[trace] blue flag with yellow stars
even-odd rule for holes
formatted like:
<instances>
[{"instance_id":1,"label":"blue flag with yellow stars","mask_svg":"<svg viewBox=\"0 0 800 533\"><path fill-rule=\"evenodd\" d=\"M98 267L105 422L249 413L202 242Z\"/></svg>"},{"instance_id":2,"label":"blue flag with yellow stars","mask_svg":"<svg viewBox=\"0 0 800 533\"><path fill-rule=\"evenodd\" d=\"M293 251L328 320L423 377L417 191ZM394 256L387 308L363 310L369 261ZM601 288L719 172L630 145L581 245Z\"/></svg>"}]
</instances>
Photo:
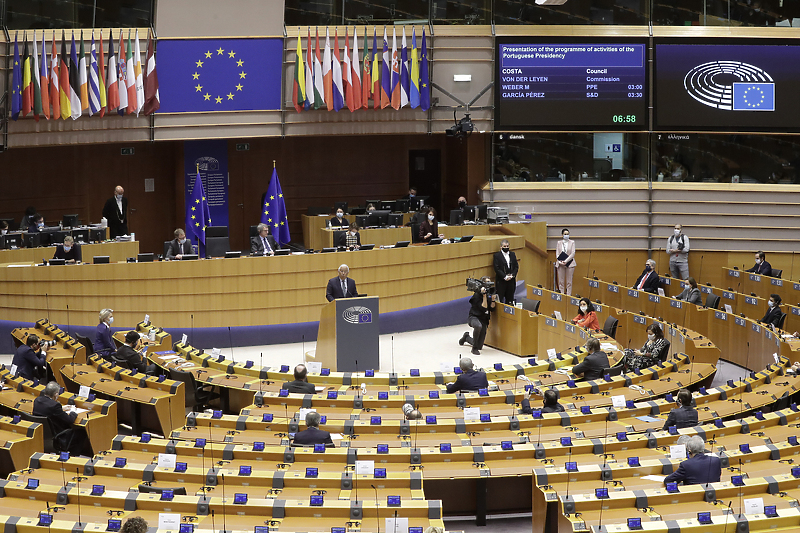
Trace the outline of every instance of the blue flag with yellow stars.
<instances>
[{"instance_id":1,"label":"blue flag with yellow stars","mask_svg":"<svg viewBox=\"0 0 800 533\"><path fill-rule=\"evenodd\" d=\"M279 247L291 241L288 223L285 201L277 174L277 170L274 168L270 183L264 199L264 204L262 207L261 222L269 226L270 232Z\"/></svg>"},{"instance_id":2,"label":"blue flag with yellow stars","mask_svg":"<svg viewBox=\"0 0 800 533\"><path fill-rule=\"evenodd\" d=\"M204 257L205 239L206 228L211 225L211 219L210 212L199 170L186 208L186 231L187 235L195 237L199 243L199 255Z\"/></svg>"},{"instance_id":3,"label":"blue flag with yellow stars","mask_svg":"<svg viewBox=\"0 0 800 533\"><path fill-rule=\"evenodd\" d=\"M281 92L283 40L274 39L224 39L160 40L158 44L158 61L159 89L161 106L157 113L229 111L281 110Z\"/></svg>"}]
</instances>

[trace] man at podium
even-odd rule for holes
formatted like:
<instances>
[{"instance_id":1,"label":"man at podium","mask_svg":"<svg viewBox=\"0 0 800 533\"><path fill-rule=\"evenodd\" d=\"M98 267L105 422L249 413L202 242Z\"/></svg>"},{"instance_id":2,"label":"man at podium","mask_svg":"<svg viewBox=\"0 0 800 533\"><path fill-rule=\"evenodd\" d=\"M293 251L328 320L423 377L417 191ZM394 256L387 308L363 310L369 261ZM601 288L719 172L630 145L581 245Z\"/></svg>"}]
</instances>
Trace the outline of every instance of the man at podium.
<instances>
[{"instance_id":1,"label":"man at podium","mask_svg":"<svg viewBox=\"0 0 800 533\"><path fill-rule=\"evenodd\" d=\"M355 281L348 277L349 271L348 265L342 264L338 269L338 276L329 280L326 290L326 297L329 302L341 298L356 297L358 294Z\"/></svg>"}]
</instances>

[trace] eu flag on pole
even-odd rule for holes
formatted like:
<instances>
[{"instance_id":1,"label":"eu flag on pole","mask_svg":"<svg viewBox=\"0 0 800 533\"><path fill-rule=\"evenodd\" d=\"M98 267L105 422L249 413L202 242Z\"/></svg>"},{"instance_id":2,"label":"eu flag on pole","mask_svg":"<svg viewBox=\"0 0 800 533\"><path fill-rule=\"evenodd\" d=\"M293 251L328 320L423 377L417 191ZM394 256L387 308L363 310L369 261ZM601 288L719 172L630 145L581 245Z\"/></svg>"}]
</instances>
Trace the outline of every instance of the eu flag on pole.
<instances>
[{"instance_id":1,"label":"eu flag on pole","mask_svg":"<svg viewBox=\"0 0 800 533\"><path fill-rule=\"evenodd\" d=\"M760 111L775 111L775 83L733 83L733 110Z\"/></svg>"},{"instance_id":2,"label":"eu flag on pole","mask_svg":"<svg viewBox=\"0 0 800 533\"><path fill-rule=\"evenodd\" d=\"M291 241L285 203L276 169L274 168L270 183L266 194L262 208L261 222L269 225L271 234L279 247Z\"/></svg>"},{"instance_id":3,"label":"eu flag on pole","mask_svg":"<svg viewBox=\"0 0 800 533\"><path fill-rule=\"evenodd\" d=\"M204 257L205 239L205 232L207 227L211 225L211 219L210 212L202 181L198 170L195 182L191 193L190 200L186 208L186 233L191 236L193 235L199 243L199 255Z\"/></svg>"},{"instance_id":4,"label":"eu flag on pole","mask_svg":"<svg viewBox=\"0 0 800 533\"><path fill-rule=\"evenodd\" d=\"M14 61L13 65L11 106L12 112L12 119L16 121L18 119L22 105L21 63L17 38L15 34L14 53Z\"/></svg>"}]
</instances>

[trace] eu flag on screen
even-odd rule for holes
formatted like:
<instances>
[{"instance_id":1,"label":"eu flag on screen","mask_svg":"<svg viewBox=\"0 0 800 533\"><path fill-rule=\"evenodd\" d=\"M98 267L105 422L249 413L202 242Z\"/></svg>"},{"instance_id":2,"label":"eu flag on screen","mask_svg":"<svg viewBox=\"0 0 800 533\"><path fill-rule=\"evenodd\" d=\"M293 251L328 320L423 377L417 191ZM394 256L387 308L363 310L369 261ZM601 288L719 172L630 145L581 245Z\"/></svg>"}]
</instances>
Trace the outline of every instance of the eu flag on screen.
<instances>
[{"instance_id":1,"label":"eu flag on screen","mask_svg":"<svg viewBox=\"0 0 800 533\"><path fill-rule=\"evenodd\" d=\"M200 244L200 256L204 255L203 251L205 243L205 232L207 227L211 225L210 211L199 171L198 171L189 202L186 207L186 216L187 234L196 237Z\"/></svg>"},{"instance_id":2,"label":"eu flag on screen","mask_svg":"<svg viewBox=\"0 0 800 533\"><path fill-rule=\"evenodd\" d=\"M775 83L733 83L733 110L764 111L775 111Z\"/></svg>"},{"instance_id":3,"label":"eu flag on screen","mask_svg":"<svg viewBox=\"0 0 800 533\"><path fill-rule=\"evenodd\" d=\"M160 40L158 44L160 113L228 111L272 110L281 109L281 91L283 39L226 39Z\"/></svg>"},{"instance_id":4,"label":"eu flag on screen","mask_svg":"<svg viewBox=\"0 0 800 533\"><path fill-rule=\"evenodd\" d=\"M270 232L279 247L291 241L286 210L285 200L278 177L276 169L274 167L270 183L266 194L262 208L261 222L269 225Z\"/></svg>"}]
</instances>

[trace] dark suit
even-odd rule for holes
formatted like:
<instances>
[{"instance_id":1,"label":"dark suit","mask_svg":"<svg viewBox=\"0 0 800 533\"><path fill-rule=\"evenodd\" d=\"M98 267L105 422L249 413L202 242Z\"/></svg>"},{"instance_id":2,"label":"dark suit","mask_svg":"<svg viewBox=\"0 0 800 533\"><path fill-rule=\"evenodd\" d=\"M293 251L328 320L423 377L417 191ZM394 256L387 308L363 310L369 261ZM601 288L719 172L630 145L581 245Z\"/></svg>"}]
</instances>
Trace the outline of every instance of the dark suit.
<instances>
[{"instance_id":1,"label":"dark suit","mask_svg":"<svg viewBox=\"0 0 800 533\"><path fill-rule=\"evenodd\" d=\"M41 352L37 354L28 346L24 344L18 347L12 360L12 364L16 365L20 376L31 380L38 377L38 368L44 368L46 364L46 354Z\"/></svg>"},{"instance_id":2,"label":"dark suit","mask_svg":"<svg viewBox=\"0 0 800 533\"><path fill-rule=\"evenodd\" d=\"M141 373L149 374L153 374L156 368L156 364L148 364L146 359L138 352L126 344L125 344L116 351L114 356L115 358L126 361L130 368L134 369Z\"/></svg>"},{"instance_id":3,"label":"dark suit","mask_svg":"<svg viewBox=\"0 0 800 533\"><path fill-rule=\"evenodd\" d=\"M330 433L314 427L311 427L303 431L296 433L292 444L299 445L329 444L333 444L333 443Z\"/></svg>"},{"instance_id":4,"label":"dark suit","mask_svg":"<svg viewBox=\"0 0 800 533\"><path fill-rule=\"evenodd\" d=\"M519 268L516 256L513 251L509 251L509 261L507 262L502 251L494 253L493 264L496 276L495 280L498 298L504 303L513 304L516 285L516 278ZM512 279L505 281L505 275L512 274Z\"/></svg>"},{"instance_id":5,"label":"dark suit","mask_svg":"<svg viewBox=\"0 0 800 533\"><path fill-rule=\"evenodd\" d=\"M331 227L348 227L349 225L349 221L345 218L344 217L340 219L335 216L330 219L330 223Z\"/></svg>"},{"instance_id":6,"label":"dark suit","mask_svg":"<svg viewBox=\"0 0 800 533\"><path fill-rule=\"evenodd\" d=\"M690 406L683 406L671 410L665 423L662 429L665 430L672 426L676 426L678 429L694 427L698 425L698 414L696 410Z\"/></svg>"},{"instance_id":7,"label":"dark suit","mask_svg":"<svg viewBox=\"0 0 800 533\"><path fill-rule=\"evenodd\" d=\"M283 383L282 388L287 390L291 393L311 394L315 394L316 390L314 384L303 381L295 380L294 381L288 382Z\"/></svg>"},{"instance_id":8,"label":"dark suit","mask_svg":"<svg viewBox=\"0 0 800 533\"><path fill-rule=\"evenodd\" d=\"M488 388L488 380L485 372L472 370L465 372L459 375L454 383L447 385L447 393L451 394L458 391L477 391L482 388Z\"/></svg>"},{"instance_id":9,"label":"dark suit","mask_svg":"<svg viewBox=\"0 0 800 533\"><path fill-rule=\"evenodd\" d=\"M122 212L120 212L115 198L112 197L106 201L102 211L102 216L107 219L110 238L113 239L117 236L128 234L127 218L128 202L127 197L123 197L121 201L122 207Z\"/></svg>"},{"instance_id":10,"label":"dark suit","mask_svg":"<svg viewBox=\"0 0 800 533\"><path fill-rule=\"evenodd\" d=\"M32 222L28 227L27 231L29 232L27 233L40 233L40 229L38 225L37 224Z\"/></svg>"},{"instance_id":11,"label":"dark suit","mask_svg":"<svg viewBox=\"0 0 800 533\"><path fill-rule=\"evenodd\" d=\"M95 339L93 345L94 352L107 360L110 356L110 355L116 352L116 347L113 341L110 329L105 323L99 323L96 329Z\"/></svg>"},{"instance_id":12,"label":"dark suit","mask_svg":"<svg viewBox=\"0 0 800 533\"><path fill-rule=\"evenodd\" d=\"M250 255L264 255L265 253L269 253L264 246L262 239L263 238L259 235L251 238L251 246ZM272 235L267 235L267 242L271 250L269 251L273 252L278 249L277 243Z\"/></svg>"},{"instance_id":13,"label":"dark suit","mask_svg":"<svg viewBox=\"0 0 800 533\"><path fill-rule=\"evenodd\" d=\"M192 248L191 241L187 238L182 245L180 243L178 239L173 239L170 243L167 250L167 259L175 259L179 255L187 255L192 254Z\"/></svg>"},{"instance_id":14,"label":"dark suit","mask_svg":"<svg viewBox=\"0 0 800 533\"><path fill-rule=\"evenodd\" d=\"M660 287L660 277L656 271L652 270L649 272L643 272L637 279L633 287L634 289L641 290L645 292L657 294ZM647 278L642 288L638 289L644 277L647 276Z\"/></svg>"},{"instance_id":15,"label":"dark suit","mask_svg":"<svg viewBox=\"0 0 800 533\"><path fill-rule=\"evenodd\" d=\"M65 253L63 245L58 245L55 253L53 258L56 259L74 260L77 262L82 262L82 256L81 252L80 245L74 243L69 251Z\"/></svg>"},{"instance_id":16,"label":"dark suit","mask_svg":"<svg viewBox=\"0 0 800 533\"><path fill-rule=\"evenodd\" d=\"M560 404L557 403L555 406L543 406L541 409L542 413L565 412L564 407ZM521 410L522 414L532 414L533 410L530 405L530 400L526 399L522 399Z\"/></svg>"},{"instance_id":17,"label":"dark suit","mask_svg":"<svg viewBox=\"0 0 800 533\"><path fill-rule=\"evenodd\" d=\"M358 295L355 281L350 278L346 278L346 285L347 289L345 294L343 292L340 278L337 276L329 280L326 290L326 297L328 301L332 301L335 299L350 297L354 297Z\"/></svg>"},{"instance_id":18,"label":"dark suit","mask_svg":"<svg viewBox=\"0 0 800 533\"><path fill-rule=\"evenodd\" d=\"M677 482L683 481L683 485L698 484L703 484L713 482L719 482L721 474L721 462L719 458L711 455L699 454L682 462L677 470L665 478L664 483Z\"/></svg>"},{"instance_id":19,"label":"dark suit","mask_svg":"<svg viewBox=\"0 0 800 533\"><path fill-rule=\"evenodd\" d=\"M769 262L762 260L761 264L756 264L750 269L746 270L746 272L749 272L762 275L771 276L772 274L772 268Z\"/></svg>"},{"instance_id":20,"label":"dark suit","mask_svg":"<svg viewBox=\"0 0 800 533\"><path fill-rule=\"evenodd\" d=\"M782 313L782 312L778 306L768 309L764 317L759 321L766 325L772 324L778 327Z\"/></svg>"},{"instance_id":21,"label":"dark suit","mask_svg":"<svg viewBox=\"0 0 800 533\"><path fill-rule=\"evenodd\" d=\"M433 224L426 218L420 225L418 237L420 242L428 242L434 238L438 238L438 223L434 220ZM432 237L426 238L425 236L430 233Z\"/></svg>"},{"instance_id":22,"label":"dark suit","mask_svg":"<svg viewBox=\"0 0 800 533\"><path fill-rule=\"evenodd\" d=\"M70 442L69 452L74 455L83 453L90 454L91 450L88 447L88 440L83 432L75 428L73 424L78 415L75 412L68 414L64 412L62 404L51 398L42 395L34 399L32 414L36 416L46 417L54 430L54 437L63 431L68 430L68 432L59 438L59 446L65 449Z\"/></svg>"},{"instance_id":23,"label":"dark suit","mask_svg":"<svg viewBox=\"0 0 800 533\"><path fill-rule=\"evenodd\" d=\"M602 351L598 351L591 354L587 355L583 361L572 369L572 374L583 374L583 377L587 380L591 380L601 378L610 367L607 354Z\"/></svg>"}]
</instances>

